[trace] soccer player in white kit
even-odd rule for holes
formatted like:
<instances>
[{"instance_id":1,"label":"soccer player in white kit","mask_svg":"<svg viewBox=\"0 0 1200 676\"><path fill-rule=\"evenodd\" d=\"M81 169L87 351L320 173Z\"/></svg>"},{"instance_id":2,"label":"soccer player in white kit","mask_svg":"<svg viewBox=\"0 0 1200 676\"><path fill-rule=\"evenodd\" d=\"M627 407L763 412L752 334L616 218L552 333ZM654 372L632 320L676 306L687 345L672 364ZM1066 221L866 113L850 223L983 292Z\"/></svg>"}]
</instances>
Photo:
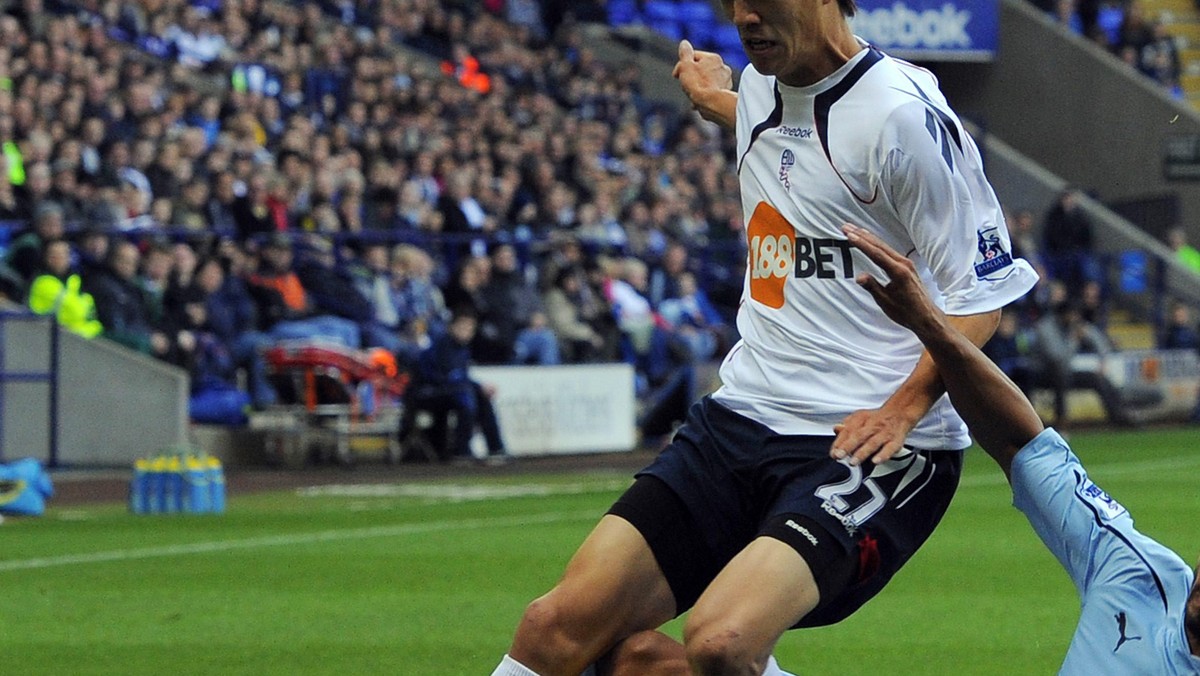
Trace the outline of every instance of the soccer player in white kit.
<instances>
[{"instance_id":1,"label":"soccer player in white kit","mask_svg":"<svg viewBox=\"0 0 1200 676\"><path fill-rule=\"evenodd\" d=\"M631 634L650 629L691 609L684 632L688 661L696 674L761 674L776 640L787 628L828 624L843 619L881 589L930 534L954 494L968 437L964 425L944 397L936 369L914 335L889 320L853 278L874 266L849 246L841 224L859 223L911 256L953 325L981 345L996 328L1000 308L1029 291L1038 277L1026 263L1012 258L1001 209L983 174L978 150L947 105L930 73L890 58L853 37L846 19L854 10L853 0L725 0L751 62L736 93L722 63L683 44L675 75L702 114L737 132L737 162L750 250L738 327L742 337L721 366L722 389L695 405L672 442L613 506L581 546L555 588L526 607L511 648L494 674L576 675Z\"/></svg>"},{"instance_id":2,"label":"soccer player in white kit","mask_svg":"<svg viewBox=\"0 0 1200 676\"><path fill-rule=\"evenodd\" d=\"M984 450L999 464L1012 485L1014 505L1025 514L1041 539L1060 561L1081 594L1082 614L1060 672L1067 675L1092 676L1099 674L1200 675L1200 581L1195 570L1172 551L1136 530L1130 513L1092 482L1069 446L1055 430L1045 428L1027 398L977 347L948 325L942 312L932 305L912 263L871 235L847 227L849 241L877 263L886 282L865 274L858 278L892 319L915 333L933 356L951 400ZM683 647L659 632L643 632L627 639L613 653L612 660L601 676L678 676L689 673ZM784 674L772 660L766 673Z\"/></svg>"}]
</instances>

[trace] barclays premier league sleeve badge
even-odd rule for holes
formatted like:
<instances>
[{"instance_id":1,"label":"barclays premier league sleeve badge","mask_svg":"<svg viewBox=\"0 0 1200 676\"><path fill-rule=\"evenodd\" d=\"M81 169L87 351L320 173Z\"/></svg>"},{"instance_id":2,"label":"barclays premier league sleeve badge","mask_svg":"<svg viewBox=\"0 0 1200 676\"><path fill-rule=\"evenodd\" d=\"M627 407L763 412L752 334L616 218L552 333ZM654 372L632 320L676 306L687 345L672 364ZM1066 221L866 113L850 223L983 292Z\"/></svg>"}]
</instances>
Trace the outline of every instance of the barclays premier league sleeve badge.
<instances>
[{"instance_id":1,"label":"barclays premier league sleeve badge","mask_svg":"<svg viewBox=\"0 0 1200 676\"><path fill-rule=\"evenodd\" d=\"M1004 250L1003 244L996 227L977 231L977 245L978 249L974 267L978 279L984 279L1012 265L1013 260L1010 252Z\"/></svg>"},{"instance_id":2,"label":"barclays premier league sleeve badge","mask_svg":"<svg viewBox=\"0 0 1200 676\"><path fill-rule=\"evenodd\" d=\"M1105 521L1111 521L1125 514L1127 510L1108 494L1084 475L1077 474L1077 484L1076 493L1082 500L1094 510L1099 518Z\"/></svg>"}]
</instances>

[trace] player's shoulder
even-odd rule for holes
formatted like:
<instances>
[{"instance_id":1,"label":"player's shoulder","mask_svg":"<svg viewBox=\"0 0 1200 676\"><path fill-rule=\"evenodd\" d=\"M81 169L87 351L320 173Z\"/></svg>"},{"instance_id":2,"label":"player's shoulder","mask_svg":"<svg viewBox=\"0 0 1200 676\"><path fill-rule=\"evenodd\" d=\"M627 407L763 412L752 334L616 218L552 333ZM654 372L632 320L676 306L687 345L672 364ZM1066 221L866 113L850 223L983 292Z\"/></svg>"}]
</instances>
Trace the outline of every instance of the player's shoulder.
<instances>
[{"instance_id":1,"label":"player's shoulder","mask_svg":"<svg viewBox=\"0 0 1200 676\"><path fill-rule=\"evenodd\" d=\"M896 60L873 48L869 48L856 65L839 83L818 97L814 103L819 125L824 121L833 156L842 155L843 163L858 164L866 157L872 157L871 164L877 163L912 132L923 128L928 96L924 93L931 89L932 76L925 71Z\"/></svg>"},{"instance_id":2,"label":"player's shoulder","mask_svg":"<svg viewBox=\"0 0 1200 676\"><path fill-rule=\"evenodd\" d=\"M880 169L895 148L900 147L917 131L925 132L923 112L926 104L921 97L922 87L893 59L873 48L869 48L855 67L836 85L817 97L814 103L820 137L829 158L841 177L860 195L874 194L880 177Z\"/></svg>"},{"instance_id":3,"label":"player's shoulder","mask_svg":"<svg viewBox=\"0 0 1200 676\"><path fill-rule=\"evenodd\" d=\"M907 135L917 131L928 134L928 128L934 121L957 126L957 119L940 91L936 77L929 71L899 59L884 55L864 78L862 90L857 93L861 103L856 107L863 112L865 122L877 128L884 139L902 140Z\"/></svg>"}]
</instances>

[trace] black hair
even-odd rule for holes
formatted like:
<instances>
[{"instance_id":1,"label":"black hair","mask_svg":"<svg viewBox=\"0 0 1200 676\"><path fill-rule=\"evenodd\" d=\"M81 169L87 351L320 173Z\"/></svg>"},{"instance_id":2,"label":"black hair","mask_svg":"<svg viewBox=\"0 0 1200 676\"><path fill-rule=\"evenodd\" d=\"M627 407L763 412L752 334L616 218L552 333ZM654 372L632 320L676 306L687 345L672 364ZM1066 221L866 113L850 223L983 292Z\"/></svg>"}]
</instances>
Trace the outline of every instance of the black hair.
<instances>
[{"instance_id":1,"label":"black hair","mask_svg":"<svg viewBox=\"0 0 1200 676\"><path fill-rule=\"evenodd\" d=\"M564 266L563 268L559 269L554 278L554 285L560 287L569 279L576 277L580 274L581 270L575 266Z\"/></svg>"},{"instance_id":2,"label":"black hair","mask_svg":"<svg viewBox=\"0 0 1200 676\"><path fill-rule=\"evenodd\" d=\"M1195 639L1200 640L1200 601L1200 595L1195 588L1185 609L1184 618L1184 625L1187 632Z\"/></svg>"},{"instance_id":3,"label":"black hair","mask_svg":"<svg viewBox=\"0 0 1200 676\"><path fill-rule=\"evenodd\" d=\"M853 17L856 13L857 9L856 4L856 0L838 0L838 4L843 15L847 17Z\"/></svg>"}]
</instances>

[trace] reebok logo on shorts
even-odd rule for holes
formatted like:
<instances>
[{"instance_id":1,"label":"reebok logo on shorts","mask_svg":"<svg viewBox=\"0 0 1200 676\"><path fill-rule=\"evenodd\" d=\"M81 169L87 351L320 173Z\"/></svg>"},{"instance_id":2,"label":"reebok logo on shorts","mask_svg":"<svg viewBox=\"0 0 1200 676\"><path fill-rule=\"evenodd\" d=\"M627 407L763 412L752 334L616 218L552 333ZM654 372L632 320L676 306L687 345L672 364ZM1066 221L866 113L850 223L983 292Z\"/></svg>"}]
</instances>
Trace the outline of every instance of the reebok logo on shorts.
<instances>
[{"instance_id":1,"label":"reebok logo on shorts","mask_svg":"<svg viewBox=\"0 0 1200 676\"><path fill-rule=\"evenodd\" d=\"M814 547L818 546L818 540L808 529L792 520L793 519L788 519L784 524L787 526L798 532L808 540Z\"/></svg>"}]
</instances>

